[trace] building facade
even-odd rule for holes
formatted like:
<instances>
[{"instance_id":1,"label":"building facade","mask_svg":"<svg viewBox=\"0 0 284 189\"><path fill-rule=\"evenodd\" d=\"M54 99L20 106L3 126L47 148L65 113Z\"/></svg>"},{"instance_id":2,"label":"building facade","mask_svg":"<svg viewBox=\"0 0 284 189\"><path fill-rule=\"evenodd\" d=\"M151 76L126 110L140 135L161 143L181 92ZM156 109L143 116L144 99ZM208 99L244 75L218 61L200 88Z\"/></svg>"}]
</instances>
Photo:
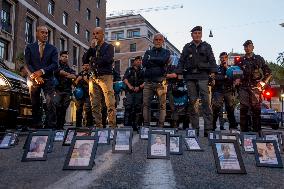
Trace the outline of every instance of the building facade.
<instances>
[{"instance_id":1,"label":"building facade","mask_svg":"<svg viewBox=\"0 0 284 189\"><path fill-rule=\"evenodd\" d=\"M153 42L153 38L155 34L160 32L151 25L145 18L140 15L135 15L131 14L127 15L106 18L105 34L106 40L111 43L115 46L115 69L122 75L124 75L125 71L131 64L135 56L143 56L146 50L151 48L154 46ZM180 51L172 44L166 39L165 41L164 48L169 49L173 57L180 57Z\"/></svg>"},{"instance_id":2,"label":"building facade","mask_svg":"<svg viewBox=\"0 0 284 189\"><path fill-rule=\"evenodd\" d=\"M23 59L24 50L26 45L35 41L36 27L40 25L46 25L49 32L49 42L57 47L58 51L67 50L69 51L69 63L77 72L80 71L82 54L89 48L91 39L92 29L96 26L104 27L106 18L106 0L95 0L93 1L77 0L1 0L0 7L1 12L0 49L0 58L3 58L8 67L12 69L18 69L17 60Z\"/></svg>"}]
</instances>

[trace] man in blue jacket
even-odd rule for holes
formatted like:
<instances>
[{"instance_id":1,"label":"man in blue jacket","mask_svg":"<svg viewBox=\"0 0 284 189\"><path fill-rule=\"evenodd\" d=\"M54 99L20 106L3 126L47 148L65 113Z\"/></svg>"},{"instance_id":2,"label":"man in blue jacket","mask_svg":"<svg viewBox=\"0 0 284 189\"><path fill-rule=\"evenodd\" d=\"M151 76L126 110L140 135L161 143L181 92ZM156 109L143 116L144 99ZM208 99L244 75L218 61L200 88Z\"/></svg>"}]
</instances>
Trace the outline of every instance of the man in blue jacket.
<instances>
[{"instance_id":1,"label":"man in blue jacket","mask_svg":"<svg viewBox=\"0 0 284 189\"><path fill-rule=\"evenodd\" d=\"M167 67L170 62L170 51L162 47L164 43L164 36L159 33L154 36L154 46L151 50L147 50L144 55L142 62L145 72L144 79L145 83L143 91L143 111L144 125L150 125L151 115L150 108L151 100L156 92L159 100L160 108L159 122L158 126L163 128L166 115L166 96L167 92L166 75Z\"/></svg>"},{"instance_id":2,"label":"man in blue jacket","mask_svg":"<svg viewBox=\"0 0 284 189\"><path fill-rule=\"evenodd\" d=\"M47 121L47 128L56 128L56 110L53 97L55 92L54 81L54 72L58 67L58 53L56 48L52 45L47 43L48 37L48 31L46 26L38 26L36 32L36 36L37 42L27 45L25 51L25 62L28 68L31 73L30 78L31 80L35 81L30 91L31 96L32 106L33 128L38 128L42 127L42 117L40 95L42 89L46 99L47 113L46 111Z\"/></svg>"}]
</instances>

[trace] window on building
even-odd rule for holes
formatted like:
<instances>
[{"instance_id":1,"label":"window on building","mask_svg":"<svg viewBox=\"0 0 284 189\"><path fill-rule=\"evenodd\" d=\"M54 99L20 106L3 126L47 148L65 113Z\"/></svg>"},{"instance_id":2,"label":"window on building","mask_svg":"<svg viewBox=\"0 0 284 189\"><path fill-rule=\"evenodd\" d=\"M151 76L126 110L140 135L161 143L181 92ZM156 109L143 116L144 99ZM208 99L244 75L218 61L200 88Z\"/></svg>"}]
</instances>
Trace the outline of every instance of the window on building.
<instances>
[{"instance_id":1,"label":"window on building","mask_svg":"<svg viewBox=\"0 0 284 189\"><path fill-rule=\"evenodd\" d=\"M79 11L80 11L80 9L81 1L79 0L75 0L76 5L74 6L76 6L76 10Z\"/></svg>"},{"instance_id":2,"label":"window on building","mask_svg":"<svg viewBox=\"0 0 284 189\"><path fill-rule=\"evenodd\" d=\"M80 26L81 25L77 22L75 22L75 31L74 29L75 33L75 34L79 34Z\"/></svg>"},{"instance_id":3,"label":"window on building","mask_svg":"<svg viewBox=\"0 0 284 189\"><path fill-rule=\"evenodd\" d=\"M122 31L115 31L117 32L112 32L111 34L111 38L112 40L123 39L124 37L124 32Z\"/></svg>"},{"instance_id":4,"label":"window on building","mask_svg":"<svg viewBox=\"0 0 284 189\"><path fill-rule=\"evenodd\" d=\"M97 16L96 18L96 27L99 27L100 25L100 20Z\"/></svg>"},{"instance_id":5,"label":"window on building","mask_svg":"<svg viewBox=\"0 0 284 189\"><path fill-rule=\"evenodd\" d=\"M90 41L90 33L87 29L85 32L85 37L87 41Z\"/></svg>"},{"instance_id":6,"label":"window on building","mask_svg":"<svg viewBox=\"0 0 284 189\"><path fill-rule=\"evenodd\" d=\"M133 63L135 58L133 57L134 58L130 58L128 62L128 67L130 67Z\"/></svg>"},{"instance_id":7,"label":"window on building","mask_svg":"<svg viewBox=\"0 0 284 189\"><path fill-rule=\"evenodd\" d=\"M108 32L105 32L105 41L108 41Z\"/></svg>"},{"instance_id":8,"label":"window on building","mask_svg":"<svg viewBox=\"0 0 284 189\"><path fill-rule=\"evenodd\" d=\"M136 52L136 43L132 43L131 45L130 43L130 52Z\"/></svg>"},{"instance_id":9,"label":"window on building","mask_svg":"<svg viewBox=\"0 0 284 189\"><path fill-rule=\"evenodd\" d=\"M149 31L148 32L147 36L151 41L153 37L153 33Z\"/></svg>"},{"instance_id":10,"label":"window on building","mask_svg":"<svg viewBox=\"0 0 284 189\"><path fill-rule=\"evenodd\" d=\"M11 13L11 9L12 5L5 0L2 2L1 19L1 23L0 25L2 26L2 30L7 31L5 32L11 33L12 31L11 18L10 20Z\"/></svg>"},{"instance_id":11,"label":"window on building","mask_svg":"<svg viewBox=\"0 0 284 189\"><path fill-rule=\"evenodd\" d=\"M32 43L34 41L33 30L33 21L34 23L33 19L29 18L31 17L26 17L25 28L25 42L28 43Z\"/></svg>"},{"instance_id":12,"label":"window on building","mask_svg":"<svg viewBox=\"0 0 284 189\"><path fill-rule=\"evenodd\" d=\"M53 31L50 27L50 29L48 29L48 43L53 45L54 44L53 41Z\"/></svg>"},{"instance_id":13,"label":"window on building","mask_svg":"<svg viewBox=\"0 0 284 189\"><path fill-rule=\"evenodd\" d=\"M115 60L114 64L114 68L116 72L120 74L120 60Z\"/></svg>"},{"instance_id":14,"label":"window on building","mask_svg":"<svg viewBox=\"0 0 284 189\"><path fill-rule=\"evenodd\" d=\"M73 66L78 66L79 54L79 47L77 46L73 46Z\"/></svg>"},{"instance_id":15,"label":"window on building","mask_svg":"<svg viewBox=\"0 0 284 189\"><path fill-rule=\"evenodd\" d=\"M127 37L129 38L136 37L140 37L140 29L137 29L133 30L128 30L127 33Z\"/></svg>"},{"instance_id":16,"label":"window on building","mask_svg":"<svg viewBox=\"0 0 284 189\"><path fill-rule=\"evenodd\" d=\"M100 0L96 0L96 7L99 8L100 8Z\"/></svg>"},{"instance_id":17,"label":"window on building","mask_svg":"<svg viewBox=\"0 0 284 189\"><path fill-rule=\"evenodd\" d=\"M6 40L0 39L0 58L4 60L7 60L8 58L8 42Z\"/></svg>"},{"instance_id":18,"label":"window on building","mask_svg":"<svg viewBox=\"0 0 284 189\"><path fill-rule=\"evenodd\" d=\"M67 49L67 39L63 37L61 37L60 40L60 51L68 50Z\"/></svg>"},{"instance_id":19,"label":"window on building","mask_svg":"<svg viewBox=\"0 0 284 189\"><path fill-rule=\"evenodd\" d=\"M89 20L91 19L91 12L87 7L86 12L86 19Z\"/></svg>"},{"instance_id":20,"label":"window on building","mask_svg":"<svg viewBox=\"0 0 284 189\"><path fill-rule=\"evenodd\" d=\"M63 18L62 16L63 20L63 25L67 26L68 22L68 13L64 12L63 13Z\"/></svg>"},{"instance_id":21,"label":"window on building","mask_svg":"<svg viewBox=\"0 0 284 189\"><path fill-rule=\"evenodd\" d=\"M54 15L55 4L53 0L49 0L48 5L48 13L52 15Z\"/></svg>"}]
</instances>

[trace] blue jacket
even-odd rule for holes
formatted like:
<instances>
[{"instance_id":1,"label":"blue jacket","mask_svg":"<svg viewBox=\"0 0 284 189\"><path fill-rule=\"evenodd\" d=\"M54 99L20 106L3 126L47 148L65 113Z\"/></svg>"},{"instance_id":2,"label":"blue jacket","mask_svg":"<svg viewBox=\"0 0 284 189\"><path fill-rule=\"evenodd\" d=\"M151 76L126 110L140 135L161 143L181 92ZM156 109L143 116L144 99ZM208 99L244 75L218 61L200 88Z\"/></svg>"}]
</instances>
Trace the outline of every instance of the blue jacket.
<instances>
[{"instance_id":1,"label":"blue jacket","mask_svg":"<svg viewBox=\"0 0 284 189\"><path fill-rule=\"evenodd\" d=\"M25 53L25 62L31 72L34 72L38 70L43 69L45 73L42 77L45 79L53 79L54 75L54 71L58 69L58 53L56 47L50 44L46 43L44 50L42 59L40 59L39 47L38 42L36 42L26 46Z\"/></svg>"},{"instance_id":2,"label":"blue jacket","mask_svg":"<svg viewBox=\"0 0 284 189\"><path fill-rule=\"evenodd\" d=\"M145 73L144 77L145 81L157 82L161 82L164 78L165 80L165 76L167 69L168 64L169 66L170 60L170 51L166 49L162 48L157 48L153 47L151 50L147 50L144 55L143 58L142 62L143 66L145 69Z\"/></svg>"}]
</instances>

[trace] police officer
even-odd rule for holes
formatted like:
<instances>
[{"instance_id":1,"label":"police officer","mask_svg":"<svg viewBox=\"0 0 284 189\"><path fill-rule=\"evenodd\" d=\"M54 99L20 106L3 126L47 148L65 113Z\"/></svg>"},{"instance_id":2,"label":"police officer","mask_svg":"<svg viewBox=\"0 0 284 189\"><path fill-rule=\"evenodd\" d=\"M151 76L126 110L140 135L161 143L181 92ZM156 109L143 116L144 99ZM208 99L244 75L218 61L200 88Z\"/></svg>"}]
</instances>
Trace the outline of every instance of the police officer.
<instances>
[{"instance_id":1,"label":"police officer","mask_svg":"<svg viewBox=\"0 0 284 189\"><path fill-rule=\"evenodd\" d=\"M123 78L123 82L127 85L126 94L125 110L124 119L124 125L127 126L132 126L134 131L135 130L137 131L138 122L140 117L141 117L142 107L141 108L144 83L144 73L141 65L142 63L142 57L140 56L136 56L133 63L132 64L126 71Z\"/></svg>"},{"instance_id":2,"label":"police officer","mask_svg":"<svg viewBox=\"0 0 284 189\"><path fill-rule=\"evenodd\" d=\"M84 112L86 120L86 127L91 127L93 124L93 118L92 113L90 100L89 93L89 79L90 75L89 68L89 64L87 63L83 63L82 70L78 75L77 80L76 78L75 84L77 88L81 88L83 92L83 96L79 99L76 99L76 127L82 127L83 113Z\"/></svg>"},{"instance_id":3,"label":"police officer","mask_svg":"<svg viewBox=\"0 0 284 189\"><path fill-rule=\"evenodd\" d=\"M201 40L202 36L202 26L195 26L191 31L191 36L193 40L185 45L183 49L177 69L176 73L183 73L183 76L186 81L189 99L190 116L190 120L193 128L199 130L199 116L198 112L199 106L199 96L201 97L204 122L205 131L204 135L207 136L208 132L213 129L213 123L211 101L211 92L208 86L209 75L211 78L217 70L217 66L211 46L206 42Z\"/></svg>"},{"instance_id":4,"label":"police officer","mask_svg":"<svg viewBox=\"0 0 284 189\"><path fill-rule=\"evenodd\" d=\"M265 86L269 81L272 76L270 68L268 66L260 55L255 55L253 51L254 47L252 40L248 40L243 44L245 52L245 56L241 58L241 61L237 64L243 72L243 79L236 79L236 84L240 84L239 99L240 97L240 127L242 132L246 132L249 131L247 120L247 116L250 110L252 118L252 131L260 133L261 129L261 116L260 118L261 110L261 101L262 101L261 97L262 91Z\"/></svg>"},{"instance_id":5,"label":"police officer","mask_svg":"<svg viewBox=\"0 0 284 189\"><path fill-rule=\"evenodd\" d=\"M234 93L235 93L233 84L233 80L228 78L226 74L227 68L229 67L228 62L228 55L226 52L222 52L219 57L220 59L220 64L218 67L218 71L215 77L215 84L212 89L212 98L213 120L213 127L214 131L216 128L216 122L219 116L220 128L222 130L224 130L223 110L223 106L225 102L225 108L227 112L229 123L229 128L231 129L235 129L237 128L237 124L235 119L234 112L235 97Z\"/></svg>"},{"instance_id":6,"label":"police officer","mask_svg":"<svg viewBox=\"0 0 284 189\"><path fill-rule=\"evenodd\" d=\"M75 71L69 67L68 62L68 51L61 51L60 54L59 63L59 67L55 75L57 79L58 83L56 86L56 92L55 99L57 119L57 128L59 129L63 129L65 122L65 118L67 109L69 106L71 101L72 89L72 85L73 81L72 80L76 79Z\"/></svg>"},{"instance_id":7,"label":"police officer","mask_svg":"<svg viewBox=\"0 0 284 189\"><path fill-rule=\"evenodd\" d=\"M163 127L165 119L166 113L166 95L167 91L166 76L167 65L169 64L170 60L170 51L162 47L164 43L164 36L158 32L154 37L153 44L154 42L154 47L151 49L146 51L143 57L142 63L145 70L144 80L145 80L144 88L143 93L143 111L144 125L150 125L151 114L150 105L155 92L157 94L159 101L160 108L159 121L158 123L159 127Z\"/></svg>"}]
</instances>

